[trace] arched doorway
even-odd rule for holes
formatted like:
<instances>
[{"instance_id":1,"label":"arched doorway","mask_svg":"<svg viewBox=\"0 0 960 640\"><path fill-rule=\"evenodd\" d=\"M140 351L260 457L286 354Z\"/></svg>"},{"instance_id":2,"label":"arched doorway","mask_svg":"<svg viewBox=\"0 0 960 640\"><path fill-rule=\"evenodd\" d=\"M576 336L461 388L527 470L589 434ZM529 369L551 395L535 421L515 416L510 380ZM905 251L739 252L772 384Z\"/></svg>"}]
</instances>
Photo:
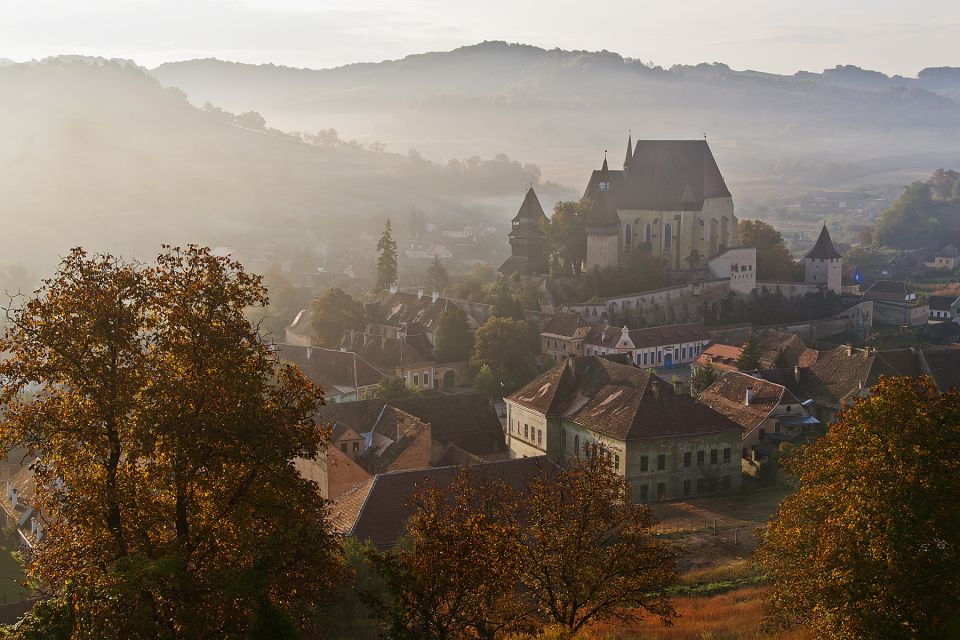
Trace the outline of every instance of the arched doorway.
<instances>
[{"instance_id":1,"label":"arched doorway","mask_svg":"<svg viewBox=\"0 0 960 640\"><path fill-rule=\"evenodd\" d=\"M443 387L448 388L453 387L455 383L455 373L451 370L447 370L443 375Z\"/></svg>"},{"instance_id":2,"label":"arched doorway","mask_svg":"<svg viewBox=\"0 0 960 640\"><path fill-rule=\"evenodd\" d=\"M672 353L666 352L664 356L663 368L668 369L672 368Z\"/></svg>"}]
</instances>

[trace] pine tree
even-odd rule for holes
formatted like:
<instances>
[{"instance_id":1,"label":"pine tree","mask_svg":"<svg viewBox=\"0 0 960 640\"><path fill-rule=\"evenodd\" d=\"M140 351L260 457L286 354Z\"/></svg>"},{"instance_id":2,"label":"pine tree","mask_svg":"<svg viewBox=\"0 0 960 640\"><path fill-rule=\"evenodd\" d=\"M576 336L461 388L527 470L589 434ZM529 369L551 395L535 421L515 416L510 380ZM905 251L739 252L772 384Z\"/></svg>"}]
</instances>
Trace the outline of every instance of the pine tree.
<instances>
[{"instance_id":1,"label":"pine tree","mask_svg":"<svg viewBox=\"0 0 960 640\"><path fill-rule=\"evenodd\" d=\"M388 289L397 282L398 267L397 248L397 243L393 240L391 232L391 221L387 219L384 230L378 243L377 248L378 255L377 262L377 279L375 289L377 291Z\"/></svg>"},{"instance_id":2,"label":"pine tree","mask_svg":"<svg viewBox=\"0 0 960 640\"><path fill-rule=\"evenodd\" d=\"M747 340L743 346L741 355L737 362L737 368L741 371L754 371L758 369L760 364L760 350L755 335L751 332Z\"/></svg>"},{"instance_id":3,"label":"pine tree","mask_svg":"<svg viewBox=\"0 0 960 640\"><path fill-rule=\"evenodd\" d=\"M449 276L446 269L440 261L438 256L435 255L433 263L428 267L427 272L428 283L432 289L432 291L441 292L449 285Z\"/></svg>"}]
</instances>

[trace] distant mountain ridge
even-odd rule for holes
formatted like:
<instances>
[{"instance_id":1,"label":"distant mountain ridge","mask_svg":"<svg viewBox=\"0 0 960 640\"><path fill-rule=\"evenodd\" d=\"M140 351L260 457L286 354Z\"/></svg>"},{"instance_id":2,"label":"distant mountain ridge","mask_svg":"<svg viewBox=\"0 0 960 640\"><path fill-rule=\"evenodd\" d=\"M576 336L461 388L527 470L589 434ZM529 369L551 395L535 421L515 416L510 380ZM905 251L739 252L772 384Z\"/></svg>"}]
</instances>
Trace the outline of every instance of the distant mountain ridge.
<instances>
[{"instance_id":1,"label":"distant mountain ridge","mask_svg":"<svg viewBox=\"0 0 960 640\"><path fill-rule=\"evenodd\" d=\"M706 133L735 194L746 201L787 188L841 188L864 182L897 182L923 176L939 166L960 165L960 69L949 67L923 69L915 79L894 76L850 66L786 76L748 70L738 71L720 63L660 68L607 51L570 51L499 42L486 42L449 51L411 55L402 59L317 70L199 60L163 64L150 72L165 85L182 88L196 105L208 100L235 110L256 109L279 128L309 130L333 126L349 137L383 141L389 149L414 147L433 158L502 151L536 161L549 177L582 189L589 170L599 165L604 149L621 151L628 129L641 138L700 138Z\"/></svg>"}]
</instances>

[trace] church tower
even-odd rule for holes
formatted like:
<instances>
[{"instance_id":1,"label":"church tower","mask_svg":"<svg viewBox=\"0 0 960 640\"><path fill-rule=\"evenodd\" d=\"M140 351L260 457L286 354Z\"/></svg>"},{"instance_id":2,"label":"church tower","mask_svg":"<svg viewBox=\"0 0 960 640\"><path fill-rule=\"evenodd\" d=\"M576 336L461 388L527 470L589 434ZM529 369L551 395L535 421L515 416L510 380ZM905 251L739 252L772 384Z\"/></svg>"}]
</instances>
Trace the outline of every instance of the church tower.
<instances>
[{"instance_id":1,"label":"church tower","mask_svg":"<svg viewBox=\"0 0 960 640\"><path fill-rule=\"evenodd\" d=\"M548 274L548 267L546 237L544 226L548 221L542 207L532 186L527 192L519 211L512 220L512 227L509 237L511 248L511 257L500 267L499 272L507 274L517 273L526 274Z\"/></svg>"},{"instance_id":2,"label":"church tower","mask_svg":"<svg viewBox=\"0 0 960 640\"><path fill-rule=\"evenodd\" d=\"M815 246L804 256L804 266L805 282L813 284L825 284L828 290L838 294L841 294L841 271L842 257L835 249L825 224L824 223Z\"/></svg>"},{"instance_id":3,"label":"church tower","mask_svg":"<svg viewBox=\"0 0 960 640\"><path fill-rule=\"evenodd\" d=\"M621 222L612 201L611 184L611 177L606 157L605 158L598 178L597 187L594 193L590 209L587 213L585 221L585 229L587 237L587 247L585 267L588 271L597 268L617 268L619 259L619 247L621 232ZM632 242L632 237L625 237L625 242Z\"/></svg>"}]
</instances>

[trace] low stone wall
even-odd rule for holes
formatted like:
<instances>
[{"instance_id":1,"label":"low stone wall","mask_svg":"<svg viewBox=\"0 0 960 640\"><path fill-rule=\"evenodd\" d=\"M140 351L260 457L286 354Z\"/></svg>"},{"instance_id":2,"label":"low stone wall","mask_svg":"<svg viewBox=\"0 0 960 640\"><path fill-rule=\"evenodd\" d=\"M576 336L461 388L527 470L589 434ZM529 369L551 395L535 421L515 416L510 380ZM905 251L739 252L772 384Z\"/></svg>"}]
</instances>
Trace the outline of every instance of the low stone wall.
<instances>
[{"instance_id":1,"label":"low stone wall","mask_svg":"<svg viewBox=\"0 0 960 640\"><path fill-rule=\"evenodd\" d=\"M772 328L798 335L806 341L814 341L839 334L848 333L854 338L862 340L873 332L874 307L872 301L865 301L853 306L830 318L794 323L769 325L752 328L758 330ZM739 345L745 342L751 330L751 324L739 324L734 326L708 328L711 337L718 342Z\"/></svg>"}]
</instances>

